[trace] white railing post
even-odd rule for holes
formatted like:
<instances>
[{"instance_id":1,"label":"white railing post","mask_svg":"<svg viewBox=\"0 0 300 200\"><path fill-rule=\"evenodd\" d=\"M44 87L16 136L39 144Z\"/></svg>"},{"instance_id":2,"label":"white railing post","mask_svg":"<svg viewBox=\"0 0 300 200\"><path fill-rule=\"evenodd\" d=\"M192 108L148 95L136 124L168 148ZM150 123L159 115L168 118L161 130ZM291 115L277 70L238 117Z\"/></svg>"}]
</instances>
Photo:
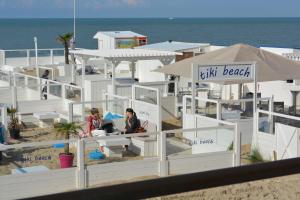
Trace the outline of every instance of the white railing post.
<instances>
[{"instance_id":1,"label":"white railing post","mask_svg":"<svg viewBox=\"0 0 300 200\"><path fill-rule=\"evenodd\" d=\"M221 120L222 110L221 102L218 101L217 106L217 114L216 112L217 115L216 116L217 120Z\"/></svg>"},{"instance_id":2,"label":"white railing post","mask_svg":"<svg viewBox=\"0 0 300 200\"><path fill-rule=\"evenodd\" d=\"M86 180L86 175L87 175L84 162L84 154L85 144L84 140L78 139L77 144L77 168L76 172L77 182L76 180L77 189L83 189L87 187Z\"/></svg>"},{"instance_id":3,"label":"white railing post","mask_svg":"<svg viewBox=\"0 0 300 200\"><path fill-rule=\"evenodd\" d=\"M159 176L164 177L169 175L169 168L167 160L166 149L166 134L162 132L160 132L159 135L159 143L158 143L160 147L159 156Z\"/></svg>"},{"instance_id":4,"label":"white railing post","mask_svg":"<svg viewBox=\"0 0 300 200\"><path fill-rule=\"evenodd\" d=\"M274 96L272 96L269 101L269 130L270 134L274 134L273 125L273 117L272 113L274 108Z\"/></svg>"},{"instance_id":5,"label":"white railing post","mask_svg":"<svg viewBox=\"0 0 300 200\"><path fill-rule=\"evenodd\" d=\"M30 50L28 49L26 50L27 54L27 66L30 66L31 62L30 61Z\"/></svg>"},{"instance_id":6,"label":"white railing post","mask_svg":"<svg viewBox=\"0 0 300 200\"><path fill-rule=\"evenodd\" d=\"M234 149L234 166L240 166L241 162L241 137L240 128L238 123L236 123L235 128L235 132Z\"/></svg>"},{"instance_id":7,"label":"white railing post","mask_svg":"<svg viewBox=\"0 0 300 200\"><path fill-rule=\"evenodd\" d=\"M12 87L12 102L13 108L17 108L17 87L13 86Z\"/></svg>"},{"instance_id":8,"label":"white railing post","mask_svg":"<svg viewBox=\"0 0 300 200\"><path fill-rule=\"evenodd\" d=\"M82 86L81 91L81 95L82 109L81 121L84 122L85 120L85 102L84 104L85 100L84 89Z\"/></svg>"},{"instance_id":9,"label":"white railing post","mask_svg":"<svg viewBox=\"0 0 300 200\"><path fill-rule=\"evenodd\" d=\"M49 98L50 90L50 84L47 80L46 84L47 90L47 98Z\"/></svg>"},{"instance_id":10,"label":"white railing post","mask_svg":"<svg viewBox=\"0 0 300 200\"><path fill-rule=\"evenodd\" d=\"M50 53L51 63L53 66L54 62L53 49L50 49Z\"/></svg>"},{"instance_id":11,"label":"white railing post","mask_svg":"<svg viewBox=\"0 0 300 200\"><path fill-rule=\"evenodd\" d=\"M25 87L28 87L28 76L26 76L25 75L24 80Z\"/></svg>"},{"instance_id":12,"label":"white railing post","mask_svg":"<svg viewBox=\"0 0 300 200\"><path fill-rule=\"evenodd\" d=\"M2 64L5 65L6 65L6 53L3 49L2 54ZM1 63L0 62L0 64L1 64Z\"/></svg>"},{"instance_id":13,"label":"white railing post","mask_svg":"<svg viewBox=\"0 0 300 200\"><path fill-rule=\"evenodd\" d=\"M66 92L66 88L65 84L62 84L61 87L62 87L61 91L61 95L63 100L67 99Z\"/></svg>"},{"instance_id":14,"label":"white railing post","mask_svg":"<svg viewBox=\"0 0 300 200\"><path fill-rule=\"evenodd\" d=\"M43 90L42 82L43 84L42 79L38 78L37 80L38 84L38 88L39 98L41 101L43 96L42 93L42 88Z\"/></svg>"},{"instance_id":15,"label":"white railing post","mask_svg":"<svg viewBox=\"0 0 300 200\"><path fill-rule=\"evenodd\" d=\"M73 121L73 103L69 103L68 106L68 113L69 123L72 123Z\"/></svg>"}]
</instances>

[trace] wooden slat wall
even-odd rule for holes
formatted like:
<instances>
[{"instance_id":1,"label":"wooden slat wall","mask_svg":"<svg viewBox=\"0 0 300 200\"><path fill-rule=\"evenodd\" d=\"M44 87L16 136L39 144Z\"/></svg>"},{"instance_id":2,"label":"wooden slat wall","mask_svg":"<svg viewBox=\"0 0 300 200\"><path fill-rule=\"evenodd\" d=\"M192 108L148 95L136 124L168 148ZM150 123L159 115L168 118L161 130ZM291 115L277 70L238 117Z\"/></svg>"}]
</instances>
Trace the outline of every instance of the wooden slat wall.
<instances>
[{"instance_id":1,"label":"wooden slat wall","mask_svg":"<svg viewBox=\"0 0 300 200\"><path fill-rule=\"evenodd\" d=\"M169 162L169 173L172 175L189 173L206 171L209 170L225 168L229 167L233 167L233 162L234 156L233 152L215 152L217 153L198 154L187 156L189 155L182 156L170 157L168 158Z\"/></svg>"},{"instance_id":2,"label":"wooden slat wall","mask_svg":"<svg viewBox=\"0 0 300 200\"><path fill-rule=\"evenodd\" d=\"M9 175L0 177L0 199L4 199L6 200L22 198L34 196L43 195L51 193L55 193L62 192L74 189L76 186L76 168L71 168L69 169L52 170L48 172L35 173L20 175Z\"/></svg>"},{"instance_id":3,"label":"wooden slat wall","mask_svg":"<svg viewBox=\"0 0 300 200\"><path fill-rule=\"evenodd\" d=\"M105 164L90 166L88 166L88 177L89 175L88 184L89 186L93 186L109 182L120 181L124 181L135 178L149 176L157 176L158 174L158 162L159 158L149 158L149 159L133 161L120 162Z\"/></svg>"}]
</instances>

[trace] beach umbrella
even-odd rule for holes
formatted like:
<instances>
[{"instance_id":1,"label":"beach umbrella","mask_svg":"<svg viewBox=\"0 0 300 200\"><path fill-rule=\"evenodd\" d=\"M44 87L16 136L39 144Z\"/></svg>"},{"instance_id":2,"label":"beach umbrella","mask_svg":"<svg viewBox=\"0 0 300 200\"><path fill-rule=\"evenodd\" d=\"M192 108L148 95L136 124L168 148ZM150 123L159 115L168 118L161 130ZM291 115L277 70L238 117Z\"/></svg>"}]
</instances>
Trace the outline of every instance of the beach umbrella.
<instances>
[{"instance_id":1,"label":"beach umbrella","mask_svg":"<svg viewBox=\"0 0 300 200\"><path fill-rule=\"evenodd\" d=\"M237 44L232 46L231 46L197 56L180 61L173 64L167 65L154 71L158 72L191 78L192 64L204 65L209 64L223 64L241 62L256 63L257 82L283 80L296 79L300 79L300 63L295 61L290 60L282 56L251 46L244 44ZM224 84L230 84L233 82L224 82ZM234 83L239 83L238 79Z\"/></svg>"}]
</instances>

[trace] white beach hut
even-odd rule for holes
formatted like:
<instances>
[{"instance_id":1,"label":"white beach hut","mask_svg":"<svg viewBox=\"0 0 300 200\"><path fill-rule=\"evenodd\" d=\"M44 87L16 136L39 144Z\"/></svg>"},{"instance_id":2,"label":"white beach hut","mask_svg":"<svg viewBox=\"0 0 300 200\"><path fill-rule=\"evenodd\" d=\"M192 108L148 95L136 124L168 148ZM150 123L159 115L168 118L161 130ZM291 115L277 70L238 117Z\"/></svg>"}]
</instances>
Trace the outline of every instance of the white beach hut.
<instances>
[{"instance_id":1,"label":"white beach hut","mask_svg":"<svg viewBox=\"0 0 300 200\"><path fill-rule=\"evenodd\" d=\"M274 81L280 80L299 79L300 77L300 64L297 62L289 60L283 57L257 48L242 44L238 44L202 55L184 60L155 71L168 74L172 74L191 78L193 83L192 85L193 91L191 99L192 99L192 114L196 114L196 107L195 103L196 97L196 93L195 86L196 82L215 82L228 85L254 82L254 92L253 99L254 105L253 109L254 113L253 134L253 146L261 148L265 156L270 158L270 151L275 151L275 148L266 149L264 144L266 144L264 137L260 137L259 122L259 117L258 113L263 113L269 115L269 122L270 130L273 125L273 117L278 115L272 111L273 104L269 103L271 109L267 112L257 109L257 82ZM222 110L217 105L217 120L221 119L221 114ZM282 117L291 118L288 116L284 115ZM293 118L293 120L300 120L297 118ZM183 122L184 125L189 123L188 122ZM290 142L286 142L287 147ZM284 148L281 146L277 148Z\"/></svg>"}]
</instances>

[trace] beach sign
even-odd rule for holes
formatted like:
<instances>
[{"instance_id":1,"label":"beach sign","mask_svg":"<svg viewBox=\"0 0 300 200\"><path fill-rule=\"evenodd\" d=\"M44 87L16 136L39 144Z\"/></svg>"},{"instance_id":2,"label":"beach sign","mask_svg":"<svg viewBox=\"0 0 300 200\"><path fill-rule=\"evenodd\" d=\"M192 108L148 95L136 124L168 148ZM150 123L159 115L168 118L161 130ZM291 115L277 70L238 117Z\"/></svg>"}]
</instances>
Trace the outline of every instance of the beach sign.
<instances>
[{"instance_id":1,"label":"beach sign","mask_svg":"<svg viewBox=\"0 0 300 200\"><path fill-rule=\"evenodd\" d=\"M249 81L254 79L253 66L252 64L230 64L226 65L197 65L193 68L197 71L194 72L196 77L199 82L222 81L228 81L233 80L231 81L238 80L249 80Z\"/></svg>"}]
</instances>

